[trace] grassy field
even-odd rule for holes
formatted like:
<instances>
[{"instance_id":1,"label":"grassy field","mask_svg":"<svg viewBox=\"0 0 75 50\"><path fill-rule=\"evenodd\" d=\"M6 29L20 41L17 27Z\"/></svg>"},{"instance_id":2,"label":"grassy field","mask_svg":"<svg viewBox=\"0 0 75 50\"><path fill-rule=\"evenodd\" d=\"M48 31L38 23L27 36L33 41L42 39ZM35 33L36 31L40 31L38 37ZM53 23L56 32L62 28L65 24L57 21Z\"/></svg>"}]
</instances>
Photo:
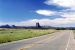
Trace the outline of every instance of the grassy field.
<instances>
[{"instance_id":1,"label":"grassy field","mask_svg":"<svg viewBox=\"0 0 75 50\"><path fill-rule=\"evenodd\" d=\"M0 43L4 43L14 41L25 39L39 36L47 34L50 34L56 31L57 30L45 29L0 29Z\"/></svg>"}]
</instances>

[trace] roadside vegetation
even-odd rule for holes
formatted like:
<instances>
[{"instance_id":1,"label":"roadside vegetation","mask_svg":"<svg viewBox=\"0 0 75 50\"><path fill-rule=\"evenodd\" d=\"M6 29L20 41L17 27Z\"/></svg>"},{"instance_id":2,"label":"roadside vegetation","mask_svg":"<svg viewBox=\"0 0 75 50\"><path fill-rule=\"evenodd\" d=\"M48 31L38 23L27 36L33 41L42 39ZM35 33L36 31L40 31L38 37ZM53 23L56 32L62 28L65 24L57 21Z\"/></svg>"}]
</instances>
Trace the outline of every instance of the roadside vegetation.
<instances>
[{"instance_id":1,"label":"roadside vegetation","mask_svg":"<svg viewBox=\"0 0 75 50\"><path fill-rule=\"evenodd\" d=\"M73 30L74 34L74 40L75 38L75 30Z\"/></svg>"},{"instance_id":2,"label":"roadside vegetation","mask_svg":"<svg viewBox=\"0 0 75 50\"><path fill-rule=\"evenodd\" d=\"M58 30L46 29L0 29L0 43L4 43L14 41L25 39L39 36L43 35L50 34L57 31Z\"/></svg>"}]
</instances>

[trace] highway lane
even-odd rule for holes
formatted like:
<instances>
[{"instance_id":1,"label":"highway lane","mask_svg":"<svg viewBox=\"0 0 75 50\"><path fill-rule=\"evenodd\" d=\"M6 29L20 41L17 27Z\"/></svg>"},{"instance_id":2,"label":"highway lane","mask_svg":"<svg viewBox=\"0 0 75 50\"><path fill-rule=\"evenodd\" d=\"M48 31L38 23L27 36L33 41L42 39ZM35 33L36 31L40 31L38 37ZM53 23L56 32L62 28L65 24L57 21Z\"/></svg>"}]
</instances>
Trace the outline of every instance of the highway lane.
<instances>
[{"instance_id":1,"label":"highway lane","mask_svg":"<svg viewBox=\"0 0 75 50\"><path fill-rule=\"evenodd\" d=\"M71 35L68 48L66 49L69 50L75 50L75 41L73 33L73 31L71 31Z\"/></svg>"},{"instance_id":2,"label":"highway lane","mask_svg":"<svg viewBox=\"0 0 75 50\"><path fill-rule=\"evenodd\" d=\"M51 39L52 38L47 37L49 38L44 41L39 42L35 43L32 44L24 47L23 50L75 50L75 45L71 43L73 43L73 38L72 33L74 32L70 31L64 31L66 32L62 32L62 34L59 34ZM61 33L61 32L60 31L60 33Z\"/></svg>"},{"instance_id":3,"label":"highway lane","mask_svg":"<svg viewBox=\"0 0 75 50\"><path fill-rule=\"evenodd\" d=\"M74 50L75 47L74 47L74 45L72 45L73 44L72 42L74 41L72 41L73 40L72 31L61 31L61 32L56 32L57 33L49 34L49 35L44 35L45 36L35 37L36 38L26 39L26 40L21 40L22 41L12 42L12 43L8 43L8 44L2 44L0 45L0 50L70 50L71 49L71 50ZM72 47L74 48L72 49ZM71 43L72 43L72 44Z\"/></svg>"}]
</instances>

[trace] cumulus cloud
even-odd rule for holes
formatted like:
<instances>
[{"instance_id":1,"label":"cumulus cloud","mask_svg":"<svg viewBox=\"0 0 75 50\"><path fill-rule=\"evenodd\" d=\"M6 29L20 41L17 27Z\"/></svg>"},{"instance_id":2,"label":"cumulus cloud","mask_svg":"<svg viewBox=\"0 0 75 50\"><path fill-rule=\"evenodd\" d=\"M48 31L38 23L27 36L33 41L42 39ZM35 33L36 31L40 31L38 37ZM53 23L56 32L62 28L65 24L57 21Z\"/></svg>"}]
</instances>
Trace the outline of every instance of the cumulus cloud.
<instances>
[{"instance_id":1,"label":"cumulus cloud","mask_svg":"<svg viewBox=\"0 0 75 50\"><path fill-rule=\"evenodd\" d=\"M50 16L54 14L56 12L49 10L36 10L36 13L41 15Z\"/></svg>"},{"instance_id":2,"label":"cumulus cloud","mask_svg":"<svg viewBox=\"0 0 75 50\"><path fill-rule=\"evenodd\" d=\"M75 7L75 0L46 0L44 3L48 5L56 5L66 7Z\"/></svg>"}]
</instances>

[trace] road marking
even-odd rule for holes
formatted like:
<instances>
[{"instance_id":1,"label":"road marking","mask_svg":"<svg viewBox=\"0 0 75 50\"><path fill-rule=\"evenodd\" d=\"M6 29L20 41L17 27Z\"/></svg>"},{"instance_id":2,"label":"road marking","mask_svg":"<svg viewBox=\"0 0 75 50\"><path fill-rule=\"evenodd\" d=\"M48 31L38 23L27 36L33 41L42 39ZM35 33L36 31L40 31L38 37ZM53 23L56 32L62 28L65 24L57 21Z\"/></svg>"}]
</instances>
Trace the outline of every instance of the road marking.
<instances>
[{"instance_id":1,"label":"road marking","mask_svg":"<svg viewBox=\"0 0 75 50\"><path fill-rule=\"evenodd\" d=\"M24 50L35 46L35 45L39 45L37 44L44 42L48 42L49 40L49 39L53 38L51 41L53 40L60 37L61 37L62 34L59 35L61 36L54 36L46 38L46 39L36 42L33 43L28 45L25 47L20 49L20 50ZM57 37L55 38L54 38L54 37Z\"/></svg>"},{"instance_id":2,"label":"road marking","mask_svg":"<svg viewBox=\"0 0 75 50\"><path fill-rule=\"evenodd\" d=\"M25 47L19 50L24 50L32 47L39 44L40 43L47 41L50 41L48 40L52 37L47 37L49 38L36 42L33 43L28 45Z\"/></svg>"},{"instance_id":3,"label":"road marking","mask_svg":"<svg viewBox=\"0 0 75 50\"><path fill-rule=\"evenodd\" d=\"M65 49L66 50L68 50L69 45L70 41L71 31L70 34L67 45Z\"/></svg>"}]
</instances>

